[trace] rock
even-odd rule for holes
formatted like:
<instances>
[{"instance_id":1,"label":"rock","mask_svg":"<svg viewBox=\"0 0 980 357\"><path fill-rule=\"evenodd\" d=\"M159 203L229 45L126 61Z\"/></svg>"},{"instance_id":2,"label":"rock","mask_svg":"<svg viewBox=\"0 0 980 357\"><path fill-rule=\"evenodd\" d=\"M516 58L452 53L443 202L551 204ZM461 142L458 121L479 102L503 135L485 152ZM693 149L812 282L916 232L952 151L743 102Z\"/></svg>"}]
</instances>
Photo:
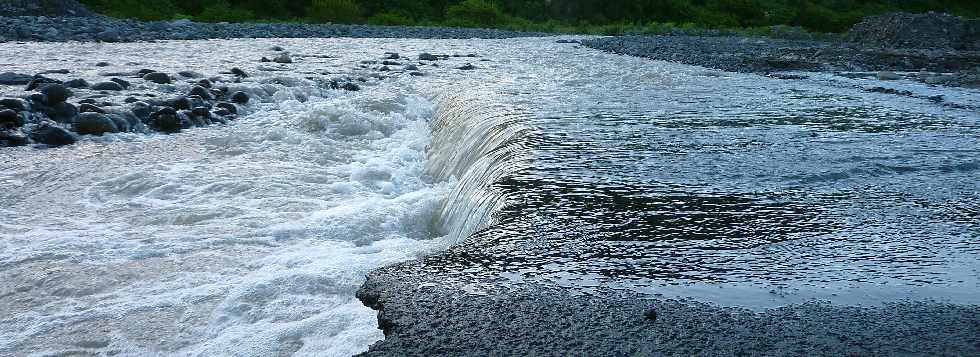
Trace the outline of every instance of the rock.
<instances>
[{"instance_id":1,"label":"rock","mask_svg":"<svg viewBox=\"0 0 980 357\"><path fill-rule=\"evenodd\" d=\"M417 66L413 64L409 64L404 67L405 70L414 71L415 71L419 70L418 66Z\"/></svg>"},{"instance_id":2,"label":"rock","mask_svg":"<svg viewBox=\"0 0 980 357\"><path fill-rule=\"evenodd\" d=\"M142 78L148 81L159 84L170 84L171 80L170 76L165 73L157 72L150 73L146 73Z\"/></svg>"},{"instance_id":3,"label":"rock","mask_svg":"<svg viewBox=\"0 0 980 357\"><path fill-rule=\"evenodd\" d=\"M893 72L887 71L879 71L876 75L879 80L898 80L903 78L903 77Z\"/></svg>"},{"instance_id":4,"label":"rock","mask_svg":"<svg viewBox=\"0 0 980 357\"><path fill-rule=\"evenodd\" d=\"M181 71L177 73L182 77L189 78L199 78L203 77L203 74L193 71Z\"/></svg>"},{"instance_id":5,"label":"rock","mask_svg":"<svg viewBox=\"0 0 980 357\"><path fill-rule=\"evenodd\" d=\"M213 83L209 80L207 79L202 79L196 83L199 86L206 88L212 88Z\"/></svg>"},{"instance_id":6,"label":"rock","mask_svg":"<svg viewBox=\"0 0 980 357\"><path fill-rule=\"evenodd\" d=\"M47 98L47 102L49 105L63 102L73 95L73 92L64 86L60 84L47 84L40 89L40 92L44 94Z\"/></svg>"},{"instance_id":7,"label":"rock","mask_svg":"<svg viewBox=\"0 0 980 357\"><path fill-rule=\"evenodd\" d=\"M112 133L119 132L118 126L107 116L101 113L91 112L87 112L80 115L74 125L74 131L80 134L102 135L105 133Z\"/></svg>"},{"instance_id":8,"label":"rock","mask_svg":"<svg viewBox=\"0 0 980 357\"><path fill-rule=\"evenodd\" d=\"M392 70L387 66L383 66L379 68L379 71L386 72Z\"/></svg>"},{"instance_id":9,"label":"rock","mask_svg":"<svg viewBox=\"0 0 980 357\"><path fill-rule=\"evenodd\" d=\"M418 57L419 60L434 61L439 60L439 57L428 53L420 53Z\"/></svg>"},{"instance_id":10,"label":"rock","mask_svg":"<svg viewBox=\"0 0 980 357\"><path fill-rule=\"evenodd\" d=\"M100 67L107 67L111 65L109 62L99 62L95 64L95 66Z\"/></svg>"},{"instance_id":11,"label":"rock","mask_svg":"<svg viewBox=\"0 0 980 357\"><path fill-rule=\"evenodd\" d=\"M31 81L25 86L25 91L31 91L42 87L48 84L61 84L62 82L58 80L46 77L39 75L35 75Z\"/></svg>"},{"instance_id":12,"label":"rock","mask_svg":"<svg viewBox=\"0 0 980 357\"><path fill-rule=\"evenodd\" d=\"M156 130L167 133L173 133L181 131L181 125L176 112L173 108L164 107L156 112L152 113L149 118L149 126Z\"/></svg>"},{"instance_id":13,"label":"rock","mask_svg":"<svg viewBox=\"0 0 980 357\"><path fill-rule=\"evenodd\" d=\"M867 92L871 92L889 94L904 96L911 96L914 94L910 91L904 90L899 90L891 88L877 87L870 88L866 88L865 91Z\"/></svg>"},{"instance_id":14,"label":"rock","mask_svg":"<svg viewBox=\"0 0 980 357\"><path fill-rule=\"evenodd\" d=\"M106 112L102 109L98 107L93 104L85 103L79 105L78 109L80 113L85 113L92 112L105 114Z\"/></svg>"},{"instance_id":15,"label":"rock","mask_svg":"<svg viewBox=\"0 0 980 357\"><path fill-rule=\"evenodd\" d=\"M220 102L215 105L215 108L223 109L227 111L231 114L237 114L238 110L237 106L235 104L224 102Z\"/></svg>"},{"instance_id":16,"label":"rock","mask_svg":"<svg viewBox=\"0 0 980 357\"><path fill-rule=\"evenodd\" d=\"M118 78L110 78L110 81L117 83L123 87L124 89L128 89L131 85L131 83L125 80Z\"/></svg>"},{"instance_id":17,"label":"rock","mask_svg":"<svg viewBox=\"0 0 980 357\"><path fill-rule=\"evenodd\" d=\"M0 99L0 107L2 107L13 110L17 112L27 111L30 108L27 102L21 99L17 98L6 98L4 99Z\"/></svg>"},{"instance_id":18,"label":"rock","mask_svg":"<svg viewBox=\"0 0 980 357\"><path fill-rule=\"evenodd\" d=\"M51 146L56 146L69 145L77 142L77 137L70 132L60 127L54 125L48 122L43 122L32 130L29 134L29 137L36 142L42 143Z\"/></svg>"},{"instance_id":19,"label":"rock","mask_svg":"<svg viewBox=\"0 0 980 357\"><path fill-rule=\"evenodd\" d=\"M46 70L39 73L40 74L69 74L70 72L70 70L66 69L58 69L54 70Z\"/></svg>"},{"instance_id":20,"label":"rock","mask_svg":"<svg viewBox=\"0 0 980 357\"><path fill-rule=\"evenodd\" d=\"M119 91L124 90L123 86L118 83L110 81L106 81L108 82L103 82L97 83L91 86L92 91L93 90Z\"/></svg>"},{"instance_id":21,"label":"rock","mask_svg":"<svg viewBox=\"0 0 980 357\"><path fill-rule=\"evenodd\" d=\"M272 46L270 49L273 51L278 51L276 52L283 51L284 51L284 48L279 46Z\"/></svg>"},{"instance_id":22,"label":"rock","mask_svg":"<svg viewBox=\"0 0 980 357\"><path fill-rule=\"evenodd\" d=\"M214 99L212 95L209 90L204 87L200 86L193 86L187 95L195 95L205 100L212 100Z\"/></svg>"},{"instance_id":23,"label":"rock","mask_svg":"<svg viewBox=\"0 0 980 357\"><path fill-rule=\"evenodd\" d=\"M66 102L61 102L50 105L45 112L50 118L58 122L65 123L70 123L74 122L79 112L76 106Z\"/></svg>"},{"instance_id":24,"label":"rock","mask_svg":"<svg viewBox=\"0 0 980 357\"><path fill-rule=\"evenodd\" d=\"M239 104L243 104L243 105L248 103L250 98L247 94L241 91L236 91L229 97L232 102L235 103Z\"/></svg>"},{"instance_id":25,"label":"rock","mask_svg":"<svg viewBox=\"0 0 980 357\"><path fill-rule=\"evenodd\" d=\"M385 60L380 64L387 66L397 65L401 65L402 64L396 61Z\"/></svg>"},{"instance_id":26,"label":"rock","mask_svg":"<svg viewBox=\"0 0 980 357\"><path fill-rule=\"evenodd\" d=\"M953 76L938 74L940 75L934 75L928 76L923 79L923 82L927 84L936 85L945 84L949 82L953 79Z\"/></svg>"},{"instance_id":27,"label":"rock","mask_svg":"<svg viewBox=\"0 0 980 357\"><path fill-rule=\"evenodd\" d=\"M343 89L349 91L359 91L360 87L356 84L348 82L349 83L345 83L338 88Z\"/></svg>"},{"instance_id":28,"label":"rock","mask_svg":"<svg viewBox=\"0 0 980 357\"><path fill-rule=\"evenodd\" d=\"M82 79L73 79L63 83L64 86L70 88L86 88L90 87L90 85L86 80Z\"/></svg>"},{"instance_id":29,"label":"rock","mask_svg":"<svg viewBox=\"0 0 980 357\"><path fill-rule=\"evenodd\" d=\"M182 110L189 109L193 106L189 98L185 96L181 96L176 98L175 98L168 103L168 105L176 110Z\"/></svg>"},{"instance_id":30,"label":"rock","mask_svg":"<svg viewBox=\"0 0 980 357\"><path fill-rule=\"evenodd\" d=\"M150 105L146 103L141 101L136 102L132 103L131 111L133 115L140 119L141 121L145 121L150 118L151 112L152 114L152 109Z\"/></svg>"},{"instance_id":31,"label":"rock","mask_svg":"<svg viewBox=\"0 0 980 357\"><path fill-rule=\"evenodd\" d=\"M150 73L154 73L158 71L156 71L151 69L141 69L136 72L136 75L138 78L142 78L146 75Z\"/></svg>"},{"instance_id":32,"label":"rock","mask_svg":"<svg viewBox=\"0 0 980 357\"><path fill-rule=\"evenodd\" d=\"M657 313L655 308L650 308L644 312L644 317L648 320L655 322L657 319Z\"/></svg>"},{"instance_id":33,"label":"rock","mask_svg":"<svg viewBox=\"0 0 980 357\"><path fill-rule=\"evenodd\" d=\"M121 38L121 35L119 31L112 29L107 30L103 31L96 34L96 39L102 42L120 42Z\"/></svg>"},{"instance_id":34,"label":"rock","mask_svg":"<svg viewBox=\"0 0 980 357\"><path fill-rule=\"evenodd\" d=\"M219 116L227 116L232 114L228 109L224 108L220 108L216 110L213 113Z\"/></svg>"},{"instance_id":35,"label":"rock","mask_svg":"<svg viewBox=\"0 0 980 357\"><path fill-rule=\"evenodd\" d=\"M384 58L387 59L399 59L400 57L401 56L397 53L393 52L385 52L384 54Z\"/></svg>"},{"instance_id":36,"label":"rock","mask_svg":"<svg viewBox=\"0 0 980 357\"><path fill-rule=\"evenodd\" d=\"M28 142L28 137L19 130L0 130L0 147L13 147L27 145L29 141Z\"/></svg>"},{"instance_id":37,"label":"rock","mask_svg":"<svg viewBox=\"0 0 980 357\"><path fill-rule=\"evenodd\" d=\"M462 70L475 70L477 67L469 63L466 63L466 64L460 67L457 67L457 69Z\"/></svg>"},{"instance_id":38,"label":"rock","mask_svg":"<svg viewBox=\"0 0 980 357\"><path fill-rule=\"evenodd\" d=\"M48 98L42 93L32 93L28 98L32 104L32 105L36 106L37 105L46 105L48 102Z\"/></svg>"},{"instance_id":39,"label":"rock","mask_svg":"<svg viewBox=\"0 0 980 357\"><path fill-rule=\"evenodd\" d=\"M122 114L115 113L111 113L106 115L114 124L118 130L118 132L128 132L132 129L134 124L139 124L139 121L133 118L133 120L129 120Z\"/></svg>"},{"instance_id":40,"label":"rock","mask_svg":"<svg viewBox=\"0 0 980 357\"><path fill-rule=\"evenodd\" d=\"M230 71L230 72L238 77L243 78L249 77L247 73L241 69L237 67L233 67Z\"/></svg>"},{"instance_id":41,"label":"rock","mask_svg":"<svg viewBox=\"0 0 980 357\"><path fill-rule=\"evenodd\" d=\"M293 61L288 52L282 52L273 58L273 61L277 63L287 64L289 63L293 63Z\"/></svg>"},{"instance_id":42,"label":"rock","mask_svg":"<svg viewBox=\"0 0 980 357\"><path fill-rule=\"evenodd\" d=\"M31 82L34 78L33 76L9 72L4 73L0 73L0 85L25 85Z\"/></svg>"},{"instance_id":43,"label":"rock","mask_svg":"<svg viewBox=\"0 0 980 357\"><path fill-rule=\"evenodd\" d=\"M9 109L0 110L0 128L19 127L24 125L23 119L20 117L16 111Z\"/></svg>"},{"instance_id":44,"label":"rock","mask_svg":"<svg viewBox=\"0 0 980 357\"><path fill-rule=\"evenodd\" d=\"M263 56L260 60L260 62L266 63L271 62L272 62L272 60L268 58Z\"/></svg>"},{"instance_id":45,"label":"rock","mask_svg":"<svg viewBox=\"0 0 980 357\"><path fill-rule=\"evenodd\" d=\"M424 73L422 72L417 71L416 71L409 72L409 75L414 76L424 76Z\"/></svg>"}]
</instances>

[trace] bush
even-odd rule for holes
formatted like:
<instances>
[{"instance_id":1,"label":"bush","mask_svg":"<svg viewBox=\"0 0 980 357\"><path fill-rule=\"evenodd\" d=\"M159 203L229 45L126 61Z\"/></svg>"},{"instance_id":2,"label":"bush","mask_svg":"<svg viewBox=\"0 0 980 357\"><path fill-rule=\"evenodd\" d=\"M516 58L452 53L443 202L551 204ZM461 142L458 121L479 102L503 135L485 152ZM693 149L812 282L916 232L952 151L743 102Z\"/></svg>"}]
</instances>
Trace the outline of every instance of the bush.
<instances>
[{"instance_id":1,"label":"bush","mask_svg":"<svg viewBox=\"0 0 980 357\"><path fill-rule=\"evenodd\" d=\"M446 23L451 26L474 27L492 27L502 25L508 22L508 17L498 8L493 3L483 0L464 0L458 4L448 7L446 13Z\"/></svg>"},{"instance_id":2,"label":"bush","mask_svg":"<svg viewBox=\"0 0 980 357\"><path fill-rule=\"evenodd\" d=\"M401 26L406 26L415 24L415 21L407 16L401 14L389 12L382 12L369 17L367 20L368 23L374 25Z\"/></svg>"},{"instance_id":3,"label":"bush","mask_svg":"<svg viewBox=\"0 0 980 357\"><path fill-rule=\"evenodd\" d=\"M355 1L351 0L313 0L311 5L307 8L306 13L308 19L312 22L324 23L328 22L333 23L355 23L361 19L361 9Z\"/></svg>"},{"instance_id":4,"label":"bush","mask_svg":"<svg viewBox=\"0 0 980 357\"><path fill-rule=\"evenodd\" d=\"M198 15L194 18L200 22L246 22L255 18L254 14L250 11L240 8L233 8L226 0L220 0L207 7Z\"/></svg>"}]
</instances>

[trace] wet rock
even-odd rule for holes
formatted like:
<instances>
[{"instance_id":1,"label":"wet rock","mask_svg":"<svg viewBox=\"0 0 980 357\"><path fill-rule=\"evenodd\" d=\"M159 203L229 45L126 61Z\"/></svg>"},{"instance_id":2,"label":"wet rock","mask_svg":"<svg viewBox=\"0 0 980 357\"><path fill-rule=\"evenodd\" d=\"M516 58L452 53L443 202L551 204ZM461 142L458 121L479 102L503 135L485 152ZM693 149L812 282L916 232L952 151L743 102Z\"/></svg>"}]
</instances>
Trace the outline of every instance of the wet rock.
<instances>
[{"instance_id":1,"label":"wet rock","mask_svg":"<svg viewBox=\"0 0 980 357\"><path fill-rule=\"evenodd\" d=\"M189 96L194 95L192 96L197 96L205 100L212 100L214 99L210 91L204 87L200 86L193 86L188 93Z\"/></svg>"},{"instance_id":2,"label":"wet rock","mask_svg":"<svg viewBox=\"0 0 980 357\"><path fill-rule=\"evenodd\" d=\"M152 112L152 107L147 103L141 101L133 102L130 110L136 117L143 121L147 120L150 116Z\"/></svg>"},{"instance_id":3,"label":"wet rock","mask_svg":"<svg viewBox=\"0 0 980 357\"><path fill-rule=\"evenodd\" d=\"M107 29L107 30L100 32L96 35L96 39L102 42L120 42L121 38L121 35L119 31L112 29Z\"/></svg>"},{"instance_id":4,"label":"wet rock","mask_svg":"<svg viewBox=\"0 0 980 357\"><path fill-rule=\"evenodd\" d=\"M272 62L272 60L268 58L263 56L260 60L260 62L265 63Z\"/></svg>"},{"instance_id":5,"label":"wet rock","mask_svg":"<svg viewBox=\"0 0 980 357\"><path fill-rule=\"evenodd\" d=\"M213 84L212 81L211 81L207 79L202 79L196 83L199 86L206 88L212 88Z\"/></svg>"},{"instance_id":6,"label":"wet rock","mask_svg":"<svg viewBox=\"0 0 980 357\"><path fill-rule=\"evenodd\" d=\"M401 56L397 53L393 52L385 52L384 54L384 58L387 59L399 59L400 57Z\"/></svg>"},{"instance_id":7,"label":"wet rock","mask_svg":"<svg viewBox=\"0 0 980 357\"><path fill-rule=\"evenodd\" d=\"M94 135L102 135L105 133L112 133L119 132L119 129L115 122L107 116L101 113L93 112L87 112L80 115L74 125L74 131L83 135L89 134Z\"/></svg>"},{"instance_id":8,"label":"wet rock","mask_svg":"<svg viewBox=\"0 0 980 357\"><path fill-rule=\"evenodd\" d=\"M272 46L270 49L270 50L279 52L280 51L284 51L284 48L280 46Z\"/></svg>"},{"instance_id":9,"label":"wet rock","mask_svg":"<svg viewBox=\"0 0 980 357\"><path fill-rule=\"evenodd\" d=\"M148 81L159 84L170 84L172 81L169 75L165 73L157 72L150 73L146 73L142 78Z\"/></svg>"},{"instance_id":10,"label":"wet rock","mask_svg":"<svg viewBox=\"0 0 980 357\"><path fill-rule=\"evenodd\" d=\"M877 87L870 88L866 88L865 91L868 92L880 93L897 95L904 96L911 96L914 94L910 91L906 90L898 90L893 88Z\"/></svg>"},{"instance_id":11,"label":"wet rock","mask_svg":"<svg viewBox=\"0 0 980 357\"><path fill-rule=\"evenodd\" d=\"M381 62L381 64L386 66L401 65L401 63L396 61L386 60Z\"/></svg>"},{"instance_id":12,"label":"wet rock","mask_svg":"<svg viewBox=\"0 0 980 357\"><path fill-rule=\"evenodd\" d=\"M0 147L11 147L22 146L27 145L29 141L27 136L19 130L0 130Z\"/></svg>"},{"instance_id":13,"label":"wet rock","mask_svg":"<svg viewBox=\"0 0 980 357\"><path fill-rule=\"evenodd\" d=\"M25 111L30 108L27 102L21 99L17 98L6 98L4 99L0 99L0 107L1 107L13 110L17 112Z\"/></svg>"},{"instance_id":14,"label":"wet rock","mask_svg":"<svg viewBox=\"0 0 980 357\"><path fill-rule=\"evenodd\" d=\"M9 72L4 73L0 73L0 85L25 85L31 82L35 77L28 75Z\"/></svg>"},{"instance_id":15,"label":"wet rock","mask_svg":"<svg viewBox=\"0 0 980 357\"><path fill-rule=\"evenodd\" d=\"M44 94L47 98L47 104L54 104L66 101L70 97L73 95L73 92L64 86L60 84L48 84L40 89L40 92Z\"/></svg>"},{"instance_id":16,"label":"wet rock","mask_svg":"<svg viewBox=\"0 0 980 357\"><path fill-rule=\"evenodd\" d=\"M52 119L61 123L70 123L74 122L79 113L78 108L71 104L66 102L52 104L43 111Z\"/></svg>"},{"instance_id":17,"label":"wet rock","mask_svg":"<svg viewBox=\"0 0 980 357\"><path fill-rule=\"evenodd\" d=\"M110 81L117 83L123 87L124 89L128 89L131 85L131 83L125 80L118 78L110 78Z\"/></svg>"},{"instance_id":18,"label":"wet rock","mask_svg":"<svg viewBox=\"0 0 980 357\"><path fill-rule=\"evenodd\" d=\"M417 66L413 64L409 64L404 67L405 70L414 71L415 71L419 70L418 66Z\"/></svg>"},{"instance_id":19,"label":"wet rock","mask_svg":"<svg viewBox=\"0 0 980 357\"><path fill-rule=\"evenodd\" d=\"M47 85L52 84L61 84L62 82L58 80L46 77L39 75L35 75L31 81L25 86L25 91L30 91L41 88Z\"/></svg>"},{"instance_id":20,"label":"wet rock","mask_svg":"<svg viewBox=\"0 0 980 357\"><path fill-rule=\"evenodd\" d=\"M48 122L43 122L36 127L27 135L36 142L52 146L56 146L69 145L77 142L77 137L69 131L54 125Z\"/></svg>"},{"instance_id":21,"label":"wet rock","mask_svg":"<svg viewBox=\"0 0 980 357\"><path fill-rule=\"evenodd\" d=\"M876 73L876 75L879 80L898 80L903 78L903 77L893 72L889 71L880 71Z\"/></svg>"},{"instance_id":22,"label":"wet rock","mask_svg":"<svg viewBox=\"0 0 980 357\"><path fill-rule=\"evenodd\" d=\"M247 73L241 69L237 67L233 67L230 71L230 72L238 77L242 78L246 78L250 76Z\"/></svg>"},{"instance_id":23,"label":"wet rock","mask_svg":"<svg viewBox=\"0 0 980 357\"><path fill-rule=\"evenodd\" d=\"M386 72L392 70L387 66L383 66L379 68L379 71Z\"/></svg>"},{"instance_id":24,"label":"wet rock","mask_svg":"<svg viewBox=\"0 0 980 357\"><path fill-rule=\"evenodd\" d=\"M213 112L217 115L222 117L225 116L232 115L232 113L226 108L219 108Z\"/></svg>"},{"instance_id":25,"label":"wet rock","mask_svg":"<svg viewBox=\"0 0 980 357\"><path fill-rule=\"evenodd\" d=\"M249 101L249 96L245 93L241 91L237 91L233 93L232 94L229 98L233 103L242 104L247 104Z\"/></svg>"},{"instance_id":26,"label":"wet rock","mask_svg":"<svg viewBox=\"0 0 980 357\"><path fill-rule=\"evenodd\" d=\"M83 103L78 106L78 109L80 113L85 113L92 112L105 114L104 110L98 107L93 104L87 103Z\"/></svg>"},{"instance_id":27,"label":"wet rock","mask_svg":"<svg viewBox=\"0 0 980 357\"><path fill-rule=\"evenodd\" d=\"M90 85L86 80L82 79L73 79L63 83L64 86L70 88L86 88L90 87Z\"/></svg>"},{"instance_id":28,"label":"wet rock","mask_svg":"<svg viewBox=\"0 0 980 357\"><path fill-rule=\"evenodd\" d=\"M181 125L180 121L177 117L177 112L172 108L165 107L149 115L148 124L152 129L167 133L173 133L181 131Z\"/></svg>"},{"instance_id":29,"label":"wet rock","mask_svg":"<svg viewBox=\"0 0 980 357\"><path fill-rule=\"evenodd\" d=\"M116 91L120 91L124 90L123 86L118 83L110 81L102 82L92 85L90 89L95 90Z\"/></svg>"},{"instance_id":30,"label":"wet rock","mask_svg":"<svg viewBox=\"0 0 980 357\"><path fill-rule=\"evenodd\" d=\"M293 63L293 61L288 52L282 52L273 58L273 61L277 63L287 64L289 63Z\"/></svg>"},{"instance_id":31,"label":"wet rock","mask_svg":"<svg viewBox=\"0 0 980 357\"><path fill-rule=\"evenodd\" d=\"M200 78L204 76L204 75L198 72L192 71L182 71L178 72L179 76L187 78Z\"/></svg>"},{"instance_id":32,"label":"wet rock","mask_svg":"<svg viewBox=\"0 0 980 357\"><path fill-rule=\"evenodd\" d=\"M231 103L223 102L222 102L215 104L214 108L218 108L218 110L224 109L225 110L230 114L236 114L238 113L238 109L236 105Z\"/></svg>"},{"instance_id":33,"label":"wet rock","mask_svg":"<svg viewBox=\"0 0 980 357\"><path fill-rule=\"evenodd\" d=\"M418 57L419 60L432 61L440 60L438 56L427 53L420 53Z\"/></svg>"},{"instance_id":34,"label":"wet rock","mask_svg":"<svg viewBox=\"0 0 980 357\"><path fill-rule=\"evenodd\" d=\"M644 313L644 317L648 320L655 322L657 319L657 312L655 308L649 308L651 309L647 309Z\"/></svg>"},{"instance_id":35,"label":"wet rock","mask_svg":"<svg viewBox=\"0 0 980 357\"><path fill-rule=\"evenodd\" d=\"M154 73L158 72L156 70L148 69L141 69L136 72L136 75L138 78L142 78L146 75L150 73Z\"/></svg>"},{"instance_id":36,"label":"wet rock","mask_svg":"<svg viewBox=\"0 0 980 357\"><path fill-rule=\"evenodd\" d=\"M0 112L0 128L19 127L24 125L23 119L20 117L16 111L9 109L2 109Z\"/></svg>"},{"instance_id":37,"label":"wet rock","mask_svg":"<svg viewBox=\"0 0 980 357\"><path fill-rule=\"evenodd\" d=\"M109 62L99 62L95 64L95 66L100 67L107 67L111 65Z\"/></svg>"},{"instance_id":38,"label":"wet rock","mask_svg":"<svg viewBox=\"0 0 980 357\"><path fill-rule=\"evenodd\" d=\"M360 87L356 84L348 82L343 84L339 86L339 88L348 91L359 91Z\"/></svg>"},{"instance_id":39,"label":"wet rock","mask_svg":"<svg viewBox=\"0 0 980 357\"><path fill-rule=\"evenodd\" d=\"M457 68L457 69L462 70L475 70L477 67L469 63L466 63L465 65L458 67Z\"/></svg>"},{"instance_id":40,"label":"wet rock","mask_svg":"<svg viewBox=\"0 0 980 357\"><path fill-rule=\"evenodd\" d=\"M32 106L42 105L46 105L48 103L48 99L47 96L42 93L33 93L27 97L32 104Z\"/></svg>"}]
</instances>

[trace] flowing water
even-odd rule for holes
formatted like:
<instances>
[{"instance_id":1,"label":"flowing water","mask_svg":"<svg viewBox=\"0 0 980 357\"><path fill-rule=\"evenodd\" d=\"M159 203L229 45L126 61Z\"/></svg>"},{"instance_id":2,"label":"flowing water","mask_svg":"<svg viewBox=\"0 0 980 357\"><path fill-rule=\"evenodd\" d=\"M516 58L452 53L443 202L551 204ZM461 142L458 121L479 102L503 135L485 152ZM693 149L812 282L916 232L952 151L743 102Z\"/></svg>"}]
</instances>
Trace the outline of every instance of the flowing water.
<instances>
[{"instance_id":1,"label":"flowing water","mask_svg":"<svg viewBox=\"0 0 980 357\"><path fill-rule=\"evenodd\" d=\"M382 338L374 313L353 296L366 273L381 266L448 249L431 267L431 280L476 291L489 284L550 284L583 291L602 286L754 307L820 298L849 304L920 298L977 305L980 294L980 119L977 90L933 88L906 82L887 83L925 95L941 94L960 109L920 99L861 91L877 81L813 73L807 80L788 81L601 53L548 39L462 40L281 39L186 41L133 44L1 44L0 66L19 73L64 68L93 82L101 72L147 68L213 74L238 65L254 75L236 87L261 98L248 115L228 125L193 129L174 135L114 134L55 149L9 148L0 152L0 354L247 355L350 355ZM423 66L424 78L403 74L366 82L358 93L329 90L317 81L337 74L366 75L373 71L355 64L380 57L387 50L413 57L420 52L480 55L439 61L440 67ZM256 61L274 44L289 48L297 61L286 72ZM187 85L141 87L145 91L186 91ZM478 66L473 72L453 69L467 61ZM115 63L107 69L92 66L103 59Z\"/></svg>"}]
</instances>

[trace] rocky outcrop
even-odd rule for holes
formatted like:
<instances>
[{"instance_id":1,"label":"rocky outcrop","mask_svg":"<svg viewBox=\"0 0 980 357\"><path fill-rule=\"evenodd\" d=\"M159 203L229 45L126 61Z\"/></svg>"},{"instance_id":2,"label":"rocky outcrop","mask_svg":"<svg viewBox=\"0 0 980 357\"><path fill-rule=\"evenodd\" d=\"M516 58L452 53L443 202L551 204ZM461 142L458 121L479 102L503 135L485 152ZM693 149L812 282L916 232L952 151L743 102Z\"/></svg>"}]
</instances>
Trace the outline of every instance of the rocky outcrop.
<instances>
[{"instance_id":1,"label":"rocky outcrop","mask_svg":"<svg viewBox=\"0 0 980 357\"><path fill-rule=\"evenodd\" d=\"M970 50L980 50L980 19L966 19L942 13L929 12L917 14L905 13L892 13L876 16L867 17L851 29L846 36L849 41L868 46L891 48L924 48Z\"/></svg>"}]
</instances>

